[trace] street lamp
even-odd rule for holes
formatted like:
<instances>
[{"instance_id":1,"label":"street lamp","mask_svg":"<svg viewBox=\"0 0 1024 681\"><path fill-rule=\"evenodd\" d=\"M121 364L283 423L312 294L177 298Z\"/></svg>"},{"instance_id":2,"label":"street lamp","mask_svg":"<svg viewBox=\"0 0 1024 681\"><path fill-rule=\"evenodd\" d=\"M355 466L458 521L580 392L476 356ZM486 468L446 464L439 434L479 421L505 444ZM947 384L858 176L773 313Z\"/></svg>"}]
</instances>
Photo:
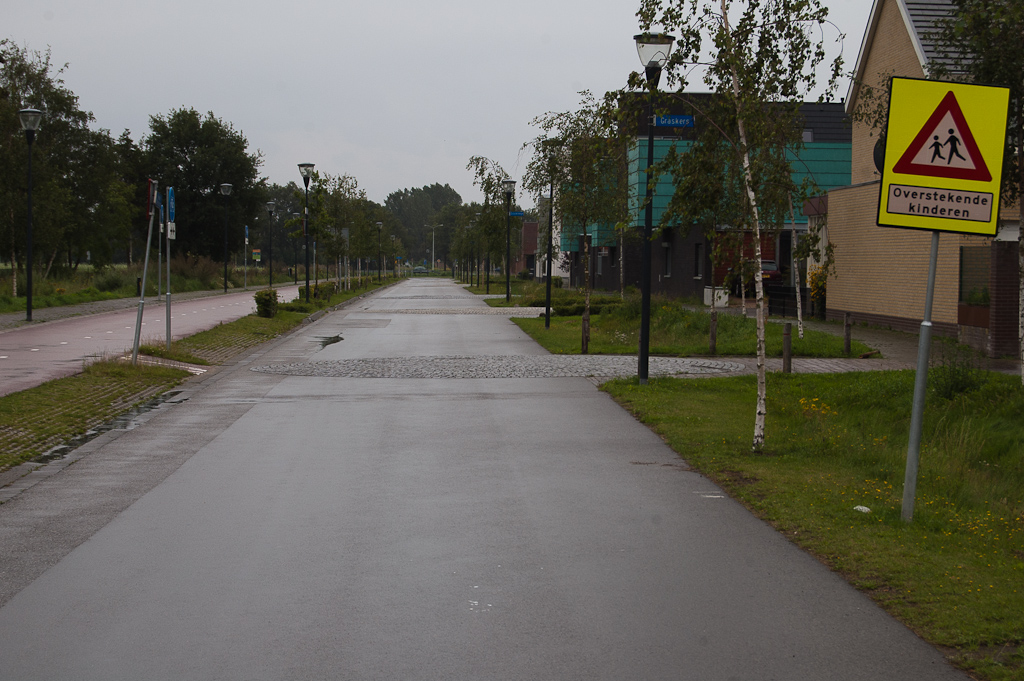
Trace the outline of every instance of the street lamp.
<instances>
[{"instance_id":1,"label":"street lamp","mask_svg":"<svg viewBox=\"0 0 1024 681\"><path fill-rule=\"evenodd\" d=\"M292 240L293 250L293 269L294 283L296 286L298 281L297 276L297 246L298 248L297 237ZM301 214L293 212L291 214L293 220L299 218Z\"/></svg>"},{"instance_id":2,"label":"street lamp","mask_svg":"<svg viewBox=\"0 0 1024 681\"><path fill-rule=\"evenodd\" d=\"M502 180L506 201L506 261L505 265L506 269L506 302L509 303L511 294L510 278L511 264L511 233L510 229L511 211L511 203L515 188L515 180L509 179Z\"/></svg>"},{"instance_id":3,"label":"street lamp","mask_svg":"<svg viewBox=\"0 0 1024 681\"><path fill-rule=\"evenodd\" d=\"M303 220L303 231L305 243L305 299L307 303L310 301L309 280L309 246L308 223L308 188L310 179L313 175L314 163L299 163L298 167L304 183L305 193L305 204Z\"/></svg>"},{"instance_id":4,"label":"street lamp","mask_svg":"<svg viewBox=\"0 0 1024 681\"><path fill-rule=\"evenodd\" d=\"M25 132L28 146L27 187L28 210L27 217L27 238L26 261L27 265L26 312L26 321L32 322L32 294L33 288L32 273L32 147L36 131L41 121L42 111L31 108L27 108L19 111L19 117L22 128Z\"/></svg>"},{"instance_id":5,"label":"street lamp","mask_svg":"<svg viewBox=\"0 0 1024 681\"><path fill-rule=\"evenodd\" d=\"M272 256L273 234L273 221L276 205L274 201L268 201L266 204L269 218L268 227L268 231L269 243L268 241L269 288L273 288L273 263Z\"/></svg>"},{"instance_id":6,"label":"street lamp","mask_svg":"<svg viewBox=\"0 0 1024 681\"><path fill-rule=\"evenodd\" d=\"M232 192L233 186L229 183L222 183L219 188L221 194L225 197L224 210L224 247L223 251L224 255L224 293L227 293L228 263L228 207L227 198Z\"/></svg>"},{"instance_id":7,"label":"street lamp","mask_svg":"<svg viewBox=\"0 0 1024 681\"><path fill-rule=\"evenodd\" d=\"M641 264L641 291L642 295L641 320L638 359L638 378L641 385L648 382L650 327L651 267L651 248L653 213L653 186L650 170L654 163L654 95L657 88L662 70L668 60L675 38L670 35L662 33L644 33L634 36L640 61L644 66L649 91L648 96L648 111L647 170L645 216Z\"/></svg>"},{"instance_id":8,"label":"street lamp","mask_svg":"<svg viewBox=\"0 0 1024 681\"><path fill-rule=\"evenodd\" d=\"M378 283L382 283L382 273L383 269L382 258L381 235L382 229L382 221L376 222L378 234Z\"/></svg>"}]
</instances>

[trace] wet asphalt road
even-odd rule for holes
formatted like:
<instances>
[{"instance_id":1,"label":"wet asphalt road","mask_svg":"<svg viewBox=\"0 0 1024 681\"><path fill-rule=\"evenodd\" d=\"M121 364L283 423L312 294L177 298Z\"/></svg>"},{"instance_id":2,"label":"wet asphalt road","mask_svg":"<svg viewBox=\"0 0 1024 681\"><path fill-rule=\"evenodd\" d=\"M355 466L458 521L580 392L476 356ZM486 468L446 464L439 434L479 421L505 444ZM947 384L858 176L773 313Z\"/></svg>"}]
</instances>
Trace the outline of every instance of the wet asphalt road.
<instances>
[{"instance_id":1,"label":"wet asphalt road","mask_svg":"<svg viewBox=\"0 0 1024 681\"><path fill-rule=\"evenodd\" d=\"M0 506L0 679L694 679L892 679L930 681L968 678L947 666L941 655L722 493L584 378L362 378L276 374L249 369L314 361L406 357L538 356L544 352L502 315L429 313L434 310L484 305L448 282L413 279L325 317L239 363L191 383L178 403L159 410L140 428L97 438L83 459ZM337 335L344 340L321 347L320 341Z\"/></svg>"}]
</instances>

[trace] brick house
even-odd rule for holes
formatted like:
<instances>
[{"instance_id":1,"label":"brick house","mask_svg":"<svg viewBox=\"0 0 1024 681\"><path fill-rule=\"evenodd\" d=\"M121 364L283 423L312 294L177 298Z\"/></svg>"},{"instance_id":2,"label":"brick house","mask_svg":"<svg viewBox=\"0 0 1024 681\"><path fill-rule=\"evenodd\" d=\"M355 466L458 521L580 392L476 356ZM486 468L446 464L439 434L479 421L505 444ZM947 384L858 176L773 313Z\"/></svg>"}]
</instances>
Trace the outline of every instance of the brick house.
<instances>
[{"instance_id":1,"label":"brick house","mask_svg":"<svg viewBox=\"0 0 1024 681\"><path fill-rule=\"evenodd\" d=\"M827 281L828 318L840 318L848 311L855 320L916 332L924 313L931 238L930 232L880 227L875 223L881 180L873 159L878 135L867 123L853 122L851 185L829 191L827 202L827 232L835 251L836 274ZM964 341L995 356L1018 353L1018 319L1017 214L1003 205L1001 214L1003 228L996 238L950 234L941 234L932 319L935 332ZM927 78L935 50L930 35L938 21L951 11L951 0L874 0L855 69L855 77L845 101L846 111L852 115L864 98L868 88L886 89L889 76Z\"/></svg>"}]
</instances>

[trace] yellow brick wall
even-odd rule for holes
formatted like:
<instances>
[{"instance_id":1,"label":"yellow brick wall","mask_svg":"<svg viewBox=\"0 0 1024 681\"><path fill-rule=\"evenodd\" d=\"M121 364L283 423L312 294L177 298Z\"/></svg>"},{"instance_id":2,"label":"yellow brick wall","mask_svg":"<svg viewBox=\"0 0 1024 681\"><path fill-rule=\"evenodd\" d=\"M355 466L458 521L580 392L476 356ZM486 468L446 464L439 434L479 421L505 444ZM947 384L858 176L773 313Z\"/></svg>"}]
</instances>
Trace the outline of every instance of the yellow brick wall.
<instances>
[{"instance_id":1,"label":"yellow brick wall","mask_svg":"<svg viewBox=\"0 0 1024 681\"><path fill-rule=\"evenodd\" d=\"M834 190L829 195L828 235L835 248L836 275L829 278L827 286L827 305L829 309L919 320L923 318L928 276L931 232L878 227L876 223L879 183L865 185ZM960 235L945 233L940 235L936 288L932 316L932 321L956 324L959 281L959 247L964 240Z\"/></svg>"},{"instance_id":2,"label":"yellow brick wall","mask_svg":"<svg viewBox=\"0 0 1024 681\"><path fill-rule=\"evenodd\" d=\"M883 0L879 24L873 42L868 45L869 53L864 72L865 85L887 89L887 76L892 75L915 78L923 78L924 74L902 17L896 0ZM868 124L854 122L852 130L852 152L851 185L880 179L873 162L873 149L878 137L878 130L871 136Z\"/></svg>"}]
</instances>

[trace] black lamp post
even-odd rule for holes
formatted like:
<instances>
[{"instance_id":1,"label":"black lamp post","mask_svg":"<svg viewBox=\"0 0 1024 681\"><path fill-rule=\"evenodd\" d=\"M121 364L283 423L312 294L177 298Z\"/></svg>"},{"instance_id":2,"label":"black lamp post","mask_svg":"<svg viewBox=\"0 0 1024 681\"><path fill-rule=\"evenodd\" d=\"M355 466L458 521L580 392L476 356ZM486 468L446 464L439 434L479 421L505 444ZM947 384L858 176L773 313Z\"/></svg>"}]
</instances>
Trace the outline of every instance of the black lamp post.
<instances>
[{"instance_id":1,"label":"black lamp post","mask_svg":"<svg viewBox=\"0 0 1024 681\"><path fill-rule=\"evenodd\" d=\"M298 248L297 237L293 239L293 269L294 283L296 286L298 281L297 276L297 250ZM292 218L296 219L300 217L300 213L292 213Z\"/></svg>"},{"instance_id":2,"label":"black lamp post","mask_svg":"<svg viewBox=\"0 0 1024 681\"><path fill-rule=\"evenodd\" d=\"M26 321L32 322L32 294L33 290L32 271L33 256L32 251L32 149L35 135L42 118L42 111L35 109L27 108L19 111L19 116L22 128L25 132L28 146L27 189L27 234L26 263L27 284L26 291Z\"/></svg>"},{"instance_id":3,"label":"black lamp post","mask_svg":"<svg viewBox=\"0 0 1024 681\"><path fill-rule=\"evenodd\" d=\"M511 266L511 230L510 226L511 216L511 203L515 187L515 180L510 179L506 179L502 182L506 200L506 303L510 302L511 292L510 278Z\"/></svg>"},{"instance_id":4,"label":"black lamp post","mask_svg":"<svg viewBox=\"0 0 1024 681\"><path fill-rule=\"evenodd\" d=\"M310 163L299 163L298 167L304 183L305 193L305 205L303 219L303 230L305 246L305 299L307 303L310 301L309 272L309 245L308 222L308 190L309 182L314 170L314 164Z\"/></svg>"},{"instance_id":5,"label":"black lamp post","mask_svg":"<svg viewBox=\"0 0 1024 681\"><path fill-rule=\"evenodd\" d=\"M648 379L649 359L651 278L651 247L653 212L653 185L650 170L654 163L654 94L657 89L662 69L668 60L675 38L667 34L644 33L634 36L639 57L644 67L649 89L648 108L647 171L644 232L642 243L641 278L642 308L638 358L638 376L640 385L646 384Z\"/></svg>"},{"instance_id":6,"label":"black lamp post","mask_svg":"<svg viewBox=\"0 0 1024 681\"><path fill-rule=\"evenodd\" d=\"M378 221L376 224L378 233L378 256L377 260L378 264L378 283L382 283L382 270L383 272L382 257L381 237L382 229L382 222Z\"/></svg>"},{"instance_id":7,"label":"black lamp post","mask_svg":"<svg viewBox=\"0 0 1024 681\"><path fill-rule=\"evenodd\" d=\"M220 193L225 197L224 210L224 245L223 249L224 261L224 292L227 293L228 265L228 201L227 197L231 194L233 186L229 183L224 183L220 185Z\"/></svg>"},{"instance_id":8,"label":"black lamp post","mask_svg":"<svg viewBox=\"0 0 1024 681\"><path fill-rule=\"evenodd\" d=\"M268 201L266 204L269 219L268 224L268 263L269 267L268 271L269 277L269 288L273 288L273 262L272 257L273 235L273 221L276 205L274 201Z\"/></svg>"}]
</instances>

